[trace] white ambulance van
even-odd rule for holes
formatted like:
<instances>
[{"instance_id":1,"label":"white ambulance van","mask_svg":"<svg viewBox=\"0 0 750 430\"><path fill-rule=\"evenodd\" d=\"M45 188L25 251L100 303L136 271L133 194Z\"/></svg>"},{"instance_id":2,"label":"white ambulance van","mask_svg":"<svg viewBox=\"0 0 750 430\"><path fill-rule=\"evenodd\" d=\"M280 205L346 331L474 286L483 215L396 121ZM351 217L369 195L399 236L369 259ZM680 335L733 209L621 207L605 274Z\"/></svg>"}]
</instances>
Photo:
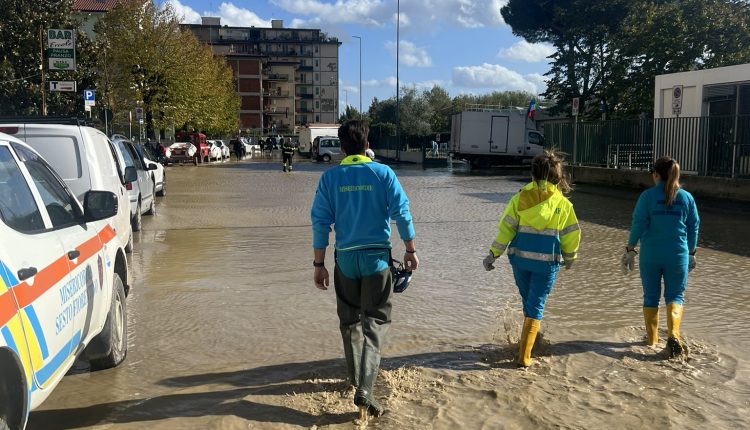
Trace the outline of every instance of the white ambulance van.
<instances>
[{"instance_id":1,"label":"white ambulance van","mask_svg":"<svg viewBox=\"0 0 750 430\"><path fill-rule=\"evenodd\" d=\"M77 356L84 355L94 368L115 367L124 360L127 350L126 284L128 280L128 269L124 247L108 221L118 213L119 198L110 191L89 190L81 196L82 205L61 178L37 152L20 140L0 132L0 429L24 429L29 413L47 398L73 364Z\"/></svg>"}]
</instances>

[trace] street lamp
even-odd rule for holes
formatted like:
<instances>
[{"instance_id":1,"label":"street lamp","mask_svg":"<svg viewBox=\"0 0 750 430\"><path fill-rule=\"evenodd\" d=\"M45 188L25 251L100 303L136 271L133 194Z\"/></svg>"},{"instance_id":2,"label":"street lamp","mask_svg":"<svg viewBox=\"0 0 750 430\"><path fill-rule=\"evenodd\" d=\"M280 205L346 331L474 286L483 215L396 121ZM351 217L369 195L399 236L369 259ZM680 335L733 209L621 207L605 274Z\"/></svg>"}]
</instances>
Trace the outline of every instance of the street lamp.
<instances>
[{"instance_id":1,"label":"street lamp","mask_svg":"<svg viewBox=\"0 0 750 430\"><path fill-rule=\"evenodd\" d=\"M351 37L359 39L359 103L360 119L362 119L362 38L359 36L353 36Z\"/></svg>"}]
</instances>

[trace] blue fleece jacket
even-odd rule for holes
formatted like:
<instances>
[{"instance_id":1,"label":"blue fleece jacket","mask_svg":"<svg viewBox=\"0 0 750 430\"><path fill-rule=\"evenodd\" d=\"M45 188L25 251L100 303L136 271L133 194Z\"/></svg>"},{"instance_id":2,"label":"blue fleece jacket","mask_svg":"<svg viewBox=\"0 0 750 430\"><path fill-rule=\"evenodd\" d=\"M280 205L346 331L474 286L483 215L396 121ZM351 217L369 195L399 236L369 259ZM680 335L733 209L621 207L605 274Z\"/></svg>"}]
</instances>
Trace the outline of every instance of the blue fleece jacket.
<instances>
[{"instance_id":1,"label":"blue fleece jacket","mask_svg":"<svg viewBox=\"0 0 750 430\"><path fill-rule=\"evenodd\" d=\"M373 162L367 157L360 155L346 157L340 165L327 171L321 176L311 212L313 235L313 248L324 249L329 245L329 232L333 223L336 237L336 250L345 251L368 248L390 248L391 219L395 219L401 240L413 240L415 233L409 208L409 201L395 174L388 166Z\"/></svg>"}]
</instances>

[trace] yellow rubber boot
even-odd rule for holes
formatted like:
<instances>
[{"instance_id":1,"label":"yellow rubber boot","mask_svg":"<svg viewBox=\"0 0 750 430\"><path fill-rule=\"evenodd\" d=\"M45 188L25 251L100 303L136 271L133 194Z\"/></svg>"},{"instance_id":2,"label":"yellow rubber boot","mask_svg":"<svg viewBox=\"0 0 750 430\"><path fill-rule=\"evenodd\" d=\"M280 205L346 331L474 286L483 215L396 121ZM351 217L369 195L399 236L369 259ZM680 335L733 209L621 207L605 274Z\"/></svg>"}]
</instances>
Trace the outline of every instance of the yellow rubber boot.
<instances>
[{"instance_id":1,"label":"yellow rubber boot","mask_svg":"<svg viewBox=\"0 0 750 430\"><path fill-rule=\"evenodd\" d=\"M538 320L526 317L524 320L524 324L522 329L522 333L519 345L518 365L521 367L529 367L532 363L531 352L541 324L541 320Z\"/></svg>"},{"instance_id":2,"label":"yellow rubber boot","mask_svg":"<svg viewBox=\"0 0 750 430\"><path fill-rule=\"evenodd\" d=\"M647 336L646 337L646 342L648 346L653 346L657 345L659 338L658 330L659 324L659 307L644 307L643 312L646 329Z\"/></svg>"},{"instance_id":3,"label":"yellow rubber boot","mask_svg":"<svg viewBox=\"0 0 750 430\"><path fill-rule=\"evenodd\" d=\"M680 326L683 314L683 306L679 304L671 303L667 305L667 318L668 338L667 345L670 358L682 355L684 348L680 336Z\"/></svg>"}]
</instances>

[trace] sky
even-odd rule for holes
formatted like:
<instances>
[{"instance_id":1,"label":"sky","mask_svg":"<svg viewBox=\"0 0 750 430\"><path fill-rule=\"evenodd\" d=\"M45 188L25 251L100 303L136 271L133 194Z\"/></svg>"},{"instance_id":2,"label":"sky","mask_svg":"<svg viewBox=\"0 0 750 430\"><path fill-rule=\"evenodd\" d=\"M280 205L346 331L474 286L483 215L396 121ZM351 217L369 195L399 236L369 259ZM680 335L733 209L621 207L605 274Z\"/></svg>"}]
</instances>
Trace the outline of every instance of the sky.
<instances>
[{"instance_id":1,"label":"sky","mask_svg":"<svg viewBox=\"0 0 750 430\"><path fill-rule=\"evenodd\" d=\"M499 10L507 0L400 0L399 82L401 86L407 85L428 89L437 83L453 96L466 93L482 94L494 91L522 90L537 94L545 91L544 75L549 69L547 56L555 51L550 45L531 44L513 35L509 26L504 23ZM200 23L200 16L221 17L221 25L269 27L271 19L282 19L286 28L318 28L343 42L339 50L340 72L340 106L345 107L347 102L358 109L360 102L360 48L357 36L362 37L362 101L365 112L374 96L381 100L394 96L396 91L396 32L397 0L164 0L172 4L184 23Z\"/></svg>"}]
</instances>

